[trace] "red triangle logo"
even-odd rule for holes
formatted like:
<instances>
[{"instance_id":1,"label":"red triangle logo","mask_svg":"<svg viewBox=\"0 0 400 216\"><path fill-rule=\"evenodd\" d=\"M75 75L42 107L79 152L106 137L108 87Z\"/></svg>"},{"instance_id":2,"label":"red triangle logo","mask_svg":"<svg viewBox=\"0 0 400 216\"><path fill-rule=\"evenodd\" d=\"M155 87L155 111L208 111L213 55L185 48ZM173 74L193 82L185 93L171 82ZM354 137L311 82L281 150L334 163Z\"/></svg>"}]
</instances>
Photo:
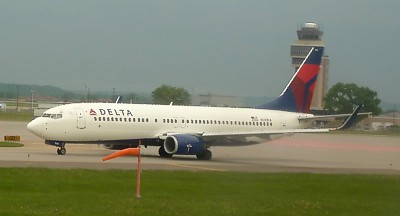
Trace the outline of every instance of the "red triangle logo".
<instances>
[{"instance_id":1,"label":"red triangle logo","mask_svg":"<svg viewBox=\"0 0 400 216\"><path fill-rule=\"evenodd\" d=\"M90 115L97 115L97 113L92 109L90 109Z\"/></svg>"}]
</instances>

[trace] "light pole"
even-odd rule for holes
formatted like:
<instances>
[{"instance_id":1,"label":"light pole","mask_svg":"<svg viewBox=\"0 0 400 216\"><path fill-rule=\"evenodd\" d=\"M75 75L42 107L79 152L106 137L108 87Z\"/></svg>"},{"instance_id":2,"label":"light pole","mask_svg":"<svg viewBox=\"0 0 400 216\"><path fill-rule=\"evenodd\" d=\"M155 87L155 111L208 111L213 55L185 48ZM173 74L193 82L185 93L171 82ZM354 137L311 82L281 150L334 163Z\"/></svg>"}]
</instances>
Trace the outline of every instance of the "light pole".
<instances>
[{"instance_id":1,"label":"light pole","mask_svg":"<svg viewBox=\"0 0 400 216\"><path fill-rule=\"evenodd\" d=\"M17 107L16 109L18 112L19 108L19 96L20 86L17 86Z\"/></svg>"},{"instance_id":2,"label":"light pole","mask_svg":"<svg viewBox=\"0 0 400 216\"><path fill-rule=\"evenodd\" d=\"M32 90L30 90L31 94L31 111L33 111L33 99L34 91Z\"/></svg>"},{"instance_id":3,"label":"light pole","mask_svg":"<svg viewBox=\"0 0 400 216\"><path fill-rule=\"evenodd\" d=\"M115 88L113 88L112 102L115 102L115 98L114 100L115 96Z\"/></svg>"}]
</instances>

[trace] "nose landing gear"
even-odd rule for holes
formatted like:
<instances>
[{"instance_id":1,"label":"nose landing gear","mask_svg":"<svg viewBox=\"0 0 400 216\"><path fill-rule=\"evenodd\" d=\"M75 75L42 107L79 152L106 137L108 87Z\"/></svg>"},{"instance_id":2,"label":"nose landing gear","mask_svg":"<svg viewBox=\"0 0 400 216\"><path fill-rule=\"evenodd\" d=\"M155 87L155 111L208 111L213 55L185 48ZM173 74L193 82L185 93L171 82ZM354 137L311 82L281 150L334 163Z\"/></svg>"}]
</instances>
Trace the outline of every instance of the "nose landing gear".
<instances>
[{"instance_id":1,"label":"nose landing gear","mask_svg":"<svg viewBox=\"0 0 400 216\"><path fill-rule=\"evenodd\" d=\"M59 141L46 140L45 143L46 144L54 146L59 147L57 150L57 154L60 155L65 155L66 153L65 142Z\"/></svg>"},{"instance_id":2,"label":"nose landing gear","mask_svg":"<svg viewBox=\"0 0 400 216\"><path fill-rule=\"evenodd\" d=\"M60 155L65 155L66 153L66 148L65 147L61 147L57 149L57 154Z\"/></svg>"}]
</instances>

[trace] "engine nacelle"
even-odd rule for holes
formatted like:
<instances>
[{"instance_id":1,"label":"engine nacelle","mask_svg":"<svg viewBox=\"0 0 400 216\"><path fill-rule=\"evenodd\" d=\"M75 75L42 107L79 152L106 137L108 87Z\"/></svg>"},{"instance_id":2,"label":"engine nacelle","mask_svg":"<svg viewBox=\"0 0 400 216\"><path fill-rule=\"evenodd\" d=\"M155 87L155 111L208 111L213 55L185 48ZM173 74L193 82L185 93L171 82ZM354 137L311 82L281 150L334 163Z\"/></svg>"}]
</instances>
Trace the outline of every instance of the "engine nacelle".
<instances>
[{"instance_id":1,"label":"engine nacelle","mask_svg":"<svg viewBox=\"0 0 400 216\"><path fill-rule=\"evenodd\" d=\"M202 153L206 148L206 147L202 138L197 136L182 134L178 134L176 135L172 135L167 137L164 142L164 148L166 152L166 153L171 154L192 155L196 155Z\"/></svg>"}]
</instances>

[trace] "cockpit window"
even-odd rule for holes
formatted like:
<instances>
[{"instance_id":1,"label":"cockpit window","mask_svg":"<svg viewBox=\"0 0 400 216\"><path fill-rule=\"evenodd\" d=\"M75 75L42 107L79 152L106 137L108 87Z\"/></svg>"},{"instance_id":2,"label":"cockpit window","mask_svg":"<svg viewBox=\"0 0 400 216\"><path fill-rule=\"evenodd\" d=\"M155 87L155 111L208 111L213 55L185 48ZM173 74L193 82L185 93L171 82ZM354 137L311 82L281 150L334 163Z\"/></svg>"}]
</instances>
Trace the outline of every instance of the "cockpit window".
<instances>
[{"instance_id":1,"label":"cockpit window","mask_svg":"<svg viewBox=\"0 0 400 216\"><path fill-rule=\"evenodd\" d=\"M47 118L58 119L62 118L62 114L55 114L43 113L42 117Z\"/></svg>"}]
</instances>

